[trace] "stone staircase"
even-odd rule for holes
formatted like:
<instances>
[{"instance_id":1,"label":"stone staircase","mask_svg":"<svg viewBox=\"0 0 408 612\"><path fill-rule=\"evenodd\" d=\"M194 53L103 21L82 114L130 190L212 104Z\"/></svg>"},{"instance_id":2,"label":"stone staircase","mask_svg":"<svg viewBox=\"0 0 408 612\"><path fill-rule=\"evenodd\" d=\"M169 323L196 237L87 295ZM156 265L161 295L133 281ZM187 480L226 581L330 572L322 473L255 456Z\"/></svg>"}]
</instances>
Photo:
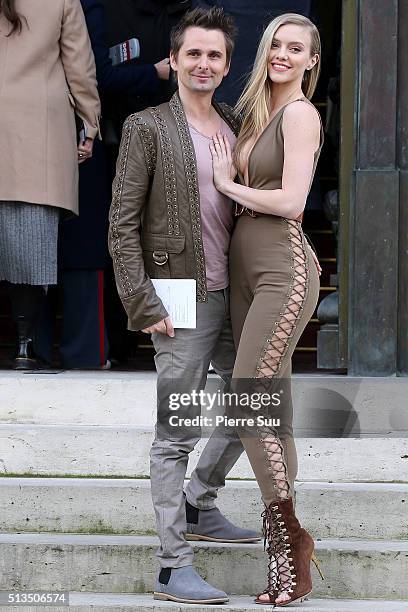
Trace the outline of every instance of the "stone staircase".
<instances>
[{"instance_id":1,"label":"stone staircase","mask_svg":"<svg viewBox=\"0 0 408 612\"><path fill-rule=\"evenodd\" d=\"M154 555L157 544L148 475L148 455L155 413L154 373L86 373L22 374L2 371L0 381L0 591L70 590L70 608L74 611L144 611L166 608L179 611L183 605L154 601L150 594L158 567ZM316 540L316 547L326 579L323 583L313 569L314 591L309 601L290 609L322 611L375 610L386 612L408 609L408 447L405 411L408 382L404 379L370 379L354 381L340 377L294 377L297 442L300 465L297 498L300 519ZM264 587L266 560L262 544L234 545L194 543L197 570L210 582L232 594L230 603L223 606L223 610L258 611L252 596ZM243 526L259 529L261 505L257 486L246 458L241 456L219 498L219 507L231 520ZM352 403L353 411L343 421L348 432L358 425L358 437L309 437L312 419L322 422L318 399L331 398L336 416ZM189 475L199 456L199 448L192 455ZM214 606L192 606L204 611ZM341 407L334 394L344 399ZM2 606L0 610L18 610Z\"/></svg>"}]
</instances>

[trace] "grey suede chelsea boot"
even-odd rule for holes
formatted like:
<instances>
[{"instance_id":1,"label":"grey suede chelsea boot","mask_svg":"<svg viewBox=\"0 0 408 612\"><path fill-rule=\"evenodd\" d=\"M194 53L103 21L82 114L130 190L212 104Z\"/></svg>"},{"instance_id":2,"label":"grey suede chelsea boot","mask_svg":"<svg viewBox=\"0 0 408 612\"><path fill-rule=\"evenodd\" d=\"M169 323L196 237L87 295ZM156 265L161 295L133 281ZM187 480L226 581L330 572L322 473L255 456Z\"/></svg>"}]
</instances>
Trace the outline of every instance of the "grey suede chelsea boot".
<instances>
[{"instance_id":1,"label":"grey suede chelsea boot","mask_svg":"<svg viewBox=\"0 0 408 612\"><path fill-rule=\"evenodd\" d=\"M165 600L183 603L202 604L215 604L228 602L229 599L226 593L215 588L202 579L192 566L188 565L180 568L162 568L156 581L155 590L153 594L154 599Z\"/></svg>"}]
</instances>

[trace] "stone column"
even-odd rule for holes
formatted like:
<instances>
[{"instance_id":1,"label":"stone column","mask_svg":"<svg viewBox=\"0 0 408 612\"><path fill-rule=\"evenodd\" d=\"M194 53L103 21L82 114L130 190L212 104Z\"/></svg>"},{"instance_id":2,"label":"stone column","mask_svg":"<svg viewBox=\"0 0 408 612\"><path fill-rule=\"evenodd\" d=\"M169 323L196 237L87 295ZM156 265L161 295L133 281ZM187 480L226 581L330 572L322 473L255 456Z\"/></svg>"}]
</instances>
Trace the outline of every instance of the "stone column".
<instances>
[{"instance_id":1,"label":"stone column","mask_svg":"<svg viewBox=\"0 0 408 612\"><path fill-rule=\"evenodd\" d=\"M408 0L399 0L398 29L398 111L397 134L398 159L400 171L399 230L399 288L398 311L398 351L397 372L401 375L408 376L408 67L407 63L408 57L408 39L407 35L408 23Z\"/></svg>"},{"instance_id":2,"label":"stone column","mask_svg":"<svg viewBox=\"0 0 408 612\"><path fill-rule=\"evenodd\" d=\"M350 215L348 221L348 269L348 373L353 375L383 376L397 373L398 346L398 329L399 273L399 244L400 175L398 166L397 111L398 85L398 54L399 4L404 5L404 15L406 11L406 2L395 0L356 0L358 25L355 112L355 137L354 166L350 197ZM406 269L406 257L400 266ZM401 52L401 62L407 63ZM402 25L400 29L402 39L404 30Z\"/></svg>"}]
</instances>

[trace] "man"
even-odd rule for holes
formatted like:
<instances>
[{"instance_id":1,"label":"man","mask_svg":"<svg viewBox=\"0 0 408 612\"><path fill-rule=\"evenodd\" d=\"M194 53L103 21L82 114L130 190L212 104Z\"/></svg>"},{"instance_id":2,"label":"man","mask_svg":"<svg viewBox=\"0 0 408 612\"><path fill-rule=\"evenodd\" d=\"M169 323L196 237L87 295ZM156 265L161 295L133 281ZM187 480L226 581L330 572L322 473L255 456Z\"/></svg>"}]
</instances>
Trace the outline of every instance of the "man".
<instances>
[{"instance_id":1,"label":"man","mask_svg":"<svg viewBox=\"0 0 408 612\"><path fill-rule=\"evenodd\" d=\"M65 369L80 368L105 369L110 366L108 336L105 321L106 280L110 280L110 270L106 274L106 268L111 262L107 249L108 217L112 179L108 163L105 142L95 140L92 158L79 166L79 217L62 221L59 226L58 247L58 282L62 298L62 331L59 349L61 364ZM139 96L156 96L160 82L168 83L170 69L168 56L165 62L139 65L136 61L113 65L109 56L109 48L106 43L106 17L104 3L100 0L80 0L83 10L95 60L98 89L102 104L102 115L105 119L105 96L121 100L129 96L135 99ZM52 362L53 331L57 307L57 296L51 290L47 296L47 307L39 326L35 344L36 352L48 362ZM120 311L124 330L127 323L119 304L116 289L112 287L113 297L108 291L108 313ZM169 54L169 32L168 30L166 55ZM105 121L101 129L105 135Z\"/></svg>"},{"instance_id":2,"label":"man","mask_svg":"<svg viewBox=\"0 0 408 612\"><path fill-rule=\"evenodd\" d=\"M133 85L119 94L112 89L104 92L102 103L102 112L104 129L104 141L107 147L110 182L112 184L118 152L121 131L125 120L132 113L169 101L174 89L170 79L169 49L170 45L170 32L190 7L190 0L103 0L106 18L105 40L109 48L132 39L137 39L137 52L134 58L117 65L116 78L121 78L122 73L137 72L137 84L135 79ZM109 356L112 363L125 363L131 351L137 344L140 339L126 330L126 317L123 311L116 291L113 271L110 265L105 274L105 307L110 349Z\"/></svg>"},{"instance_id":3,"label":"man","mask_svg":"<svg viewBox=\"0 0 408 612\"><path fill-rule=\"evenodd\" d=\"M118 290L128 315L129 328L152 334L158 377L158 421L151 453L151 484L160 544L158 552L161 568L154 594L156 598L189 603L220 603L228 600L226 594L213 588L196 573L192 566L193 550L184 537L222 542L252 542L259 539L255 532L241 529L231 524L214 505L218 489L225 485L225 477L244 449L235 431L220 427L209 439L183 496L183 484L189 455L200 436L199 428L171 430L164 424L169 408L169 388L182 387L183 391L204 389L210 360L215 370L226 380L231 376L235 355L229 316L228 293L228 252L232 222L232 205L214 187L210 149L211 137L218 132L226 134L233 146L235 138L231 128L238 129L229 107L211 104L214 92L228 72L233 45L234 27L231 18L218 8L209 11L197 9L186 15L172 33L170 59L178 80L178 91L170 102L129 117L124 127L111 208L110 251L113 258ZM157 278L195 278L197 290L197 323L195 329L175 329L150 279ZM191 405L188 412L193 416L200 413Z\"/></svg>"},{"instance_id":4,"label":"man","mask_svg":"<svg viewBox=\"0 0 408 612\"><path fill-rule=\"evenodd\" d=\"M169 79L170 68L168 59L169 49L170 33L190 7L190 0L104 0L106 15L106 38L109 48L130 39L137 38L139 50L137 57L126 63L138 69L140 74L143 78L143 87L139 87L137 91L128 91L119 98L113 95L106 101L110 104L106 110L111 118L122 124L128 115L169 100L174 90Z\"/></svg>"},{"instance_id":5,"label":"man","mask_svg":"<svg viewBox=\"0 0 408 612\"><path fill-rule=\"evenodd\" d=\"M245 84L245 80L241 77L251 73L260 39L267 25L277 16L284 13L298 13L311 18L313 0L191 0L191 8L200 7L207 9L217 6L222 6L224 10L234 17L238 30L234 53L234 62L228 77L217 91L217 98L235 106Z\"/></svg>"},{"instance_id":6,"label":"man","mask_svg":"<svg viewBox=\"0 0 408 612\"><path fill-rule=\"evenodd\" d=\"M107 247L108 217L111 186L111 173L108 169L105 142L95 141L92 159L79 167L79 199L80 215L75 219L69 219L60 223L59 244L59 280L62 292L63 307L62 332L59 350L62 368L107 368L111 363L107 360L109 349L104 308L105 297L104 292L106 268L110 263ZM98 87L104 117L106 96L146 95L155 94L160 77L161 66L140 66L129 63L113 66L109 54L109 48L106 43L106 23L105 8L102 0L81 0L92 48L95 58Z\"/></svg>"}]
</instances>

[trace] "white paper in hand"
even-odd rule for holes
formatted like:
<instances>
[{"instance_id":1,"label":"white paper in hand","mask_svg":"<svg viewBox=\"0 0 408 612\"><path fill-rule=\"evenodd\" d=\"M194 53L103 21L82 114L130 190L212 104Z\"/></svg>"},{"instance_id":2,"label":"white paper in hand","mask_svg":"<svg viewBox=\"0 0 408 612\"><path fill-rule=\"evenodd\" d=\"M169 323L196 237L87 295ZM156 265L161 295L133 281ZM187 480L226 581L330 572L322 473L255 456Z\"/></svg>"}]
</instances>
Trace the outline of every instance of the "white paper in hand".
<instances>
[{"instance_id":1,"label":"white paper in hand","mask_svg":"<svg viewBox=\"0 0 408 612\"><path fill-rule=\"evenodd\" d=\"M170 316L174 328L196 328L196 283L195 279L151 279L157 294Z\"/></svg>"}]
</instances>

